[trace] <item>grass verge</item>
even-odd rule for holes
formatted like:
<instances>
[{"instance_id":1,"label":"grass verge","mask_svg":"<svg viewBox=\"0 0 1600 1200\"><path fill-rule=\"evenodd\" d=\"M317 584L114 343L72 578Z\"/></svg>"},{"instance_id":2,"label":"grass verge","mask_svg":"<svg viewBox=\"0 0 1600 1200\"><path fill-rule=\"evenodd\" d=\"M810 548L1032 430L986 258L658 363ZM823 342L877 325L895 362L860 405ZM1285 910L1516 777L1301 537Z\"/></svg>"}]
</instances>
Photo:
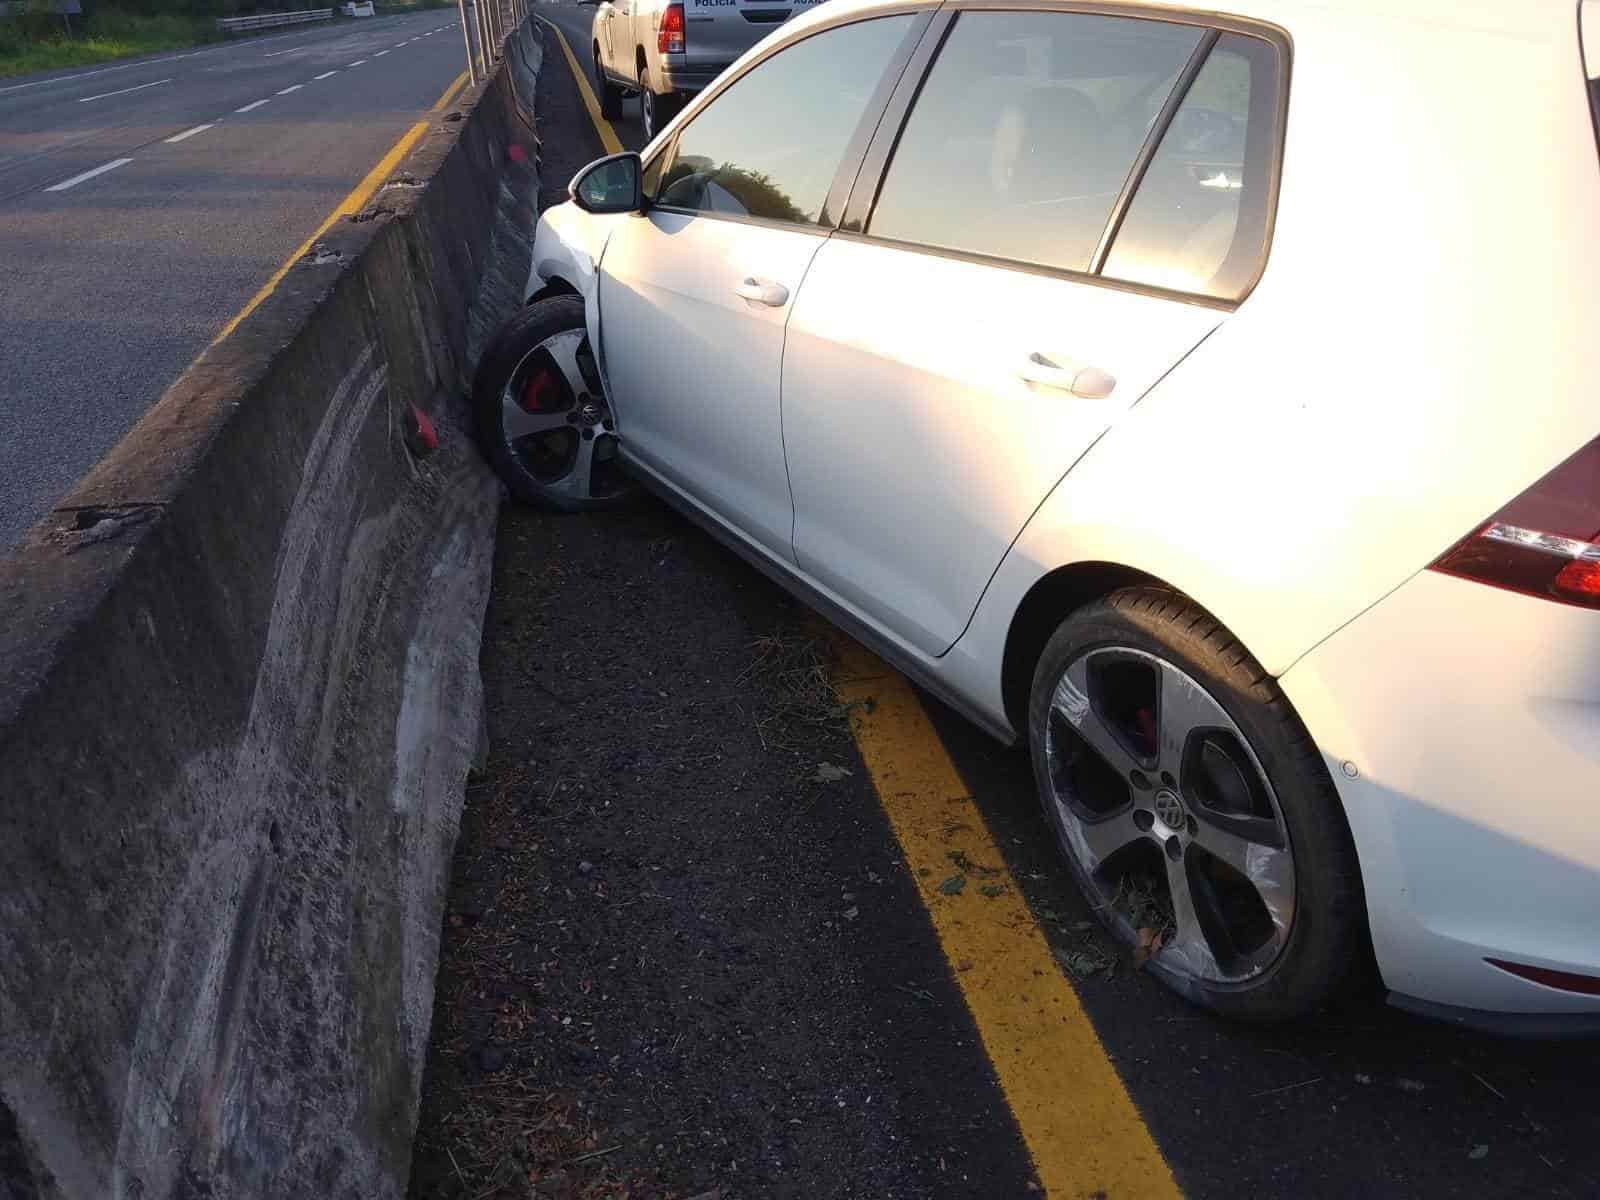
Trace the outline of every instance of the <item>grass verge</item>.
<instances>
[{"instance_id":1,"label":"grass verge","mask_svg":"<svg viewBox=\"0 0 1600 1200\"><path fill-rule=\"evenodd\" d=\"M212 19L176 14L142 15L101 8L68 38L63 33L59 18L39 14L0 21L0 78L55 69L96 64L137 55L191 47L201 43L220 40Z\"/></svg>"}]
</instances>

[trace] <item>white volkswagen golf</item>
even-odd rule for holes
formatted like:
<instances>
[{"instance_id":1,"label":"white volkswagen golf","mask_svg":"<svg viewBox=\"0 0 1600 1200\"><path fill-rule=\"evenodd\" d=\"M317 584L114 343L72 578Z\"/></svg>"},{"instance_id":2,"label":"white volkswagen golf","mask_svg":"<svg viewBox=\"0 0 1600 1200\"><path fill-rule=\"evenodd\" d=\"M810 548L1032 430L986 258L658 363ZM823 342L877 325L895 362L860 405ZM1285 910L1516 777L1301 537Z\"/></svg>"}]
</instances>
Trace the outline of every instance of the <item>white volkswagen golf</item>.
<instances>
[{"instance_id":1,"label":"white volkswagen golf","mask_svg":"<svg viewBox=\"0 0 1600 1200\"><path fill-rule=\"evenodd\" d=\"M1070 872L1117 937L1156 929L1153 974L1195 1002L1241 1019L1290 1019L1323 1004L1373 959L1394 1003L1419 1012L1522 1033L1600 1031L1600 168L1589 78L1600 71L1600 21L1576 0L1235 0L1228 13L1065 0L831 0L747 53L639 154L597 161L538 225L529 303L486 358L477 387L486 444L513 489L564 510L609 504L639 479L997 737L1029 744L1040 793Z\"/></svg>"}]
</instances>

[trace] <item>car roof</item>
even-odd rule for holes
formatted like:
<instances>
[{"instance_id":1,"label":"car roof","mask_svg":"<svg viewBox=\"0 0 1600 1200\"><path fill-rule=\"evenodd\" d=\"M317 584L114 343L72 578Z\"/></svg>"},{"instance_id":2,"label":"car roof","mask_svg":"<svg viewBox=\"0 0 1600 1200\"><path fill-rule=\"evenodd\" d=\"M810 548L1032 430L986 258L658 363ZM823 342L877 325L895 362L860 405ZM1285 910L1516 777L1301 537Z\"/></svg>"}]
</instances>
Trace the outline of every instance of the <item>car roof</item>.
<instances>
[{"instance_id":1,"label":"car roof","mask_svg":"<svg viewBox=\"0 0 1600 1200\"><path fill-rule=\"evenodd\" d=\"M1347 0L1243 0L1233 5L1187 5L1169 0L1111 0L1103 5L1084 0L1081 7L1111 11L1149 10L1151 16L1167 13L1221 16L1266 21L1281 25L1293 35L1297 20L1311 19L1319 27L1342 27L1357 30L1366 22L1391 27L1397 23L1508 34L1534 33L1547 34L1564 25L1576 33L1578 23L1577 0ZM805 15L831 22L854 11L868 12L894 6L890 0L828 0ZM812 19L790 24L811 25Z\"/></svg>"}]
</instances>

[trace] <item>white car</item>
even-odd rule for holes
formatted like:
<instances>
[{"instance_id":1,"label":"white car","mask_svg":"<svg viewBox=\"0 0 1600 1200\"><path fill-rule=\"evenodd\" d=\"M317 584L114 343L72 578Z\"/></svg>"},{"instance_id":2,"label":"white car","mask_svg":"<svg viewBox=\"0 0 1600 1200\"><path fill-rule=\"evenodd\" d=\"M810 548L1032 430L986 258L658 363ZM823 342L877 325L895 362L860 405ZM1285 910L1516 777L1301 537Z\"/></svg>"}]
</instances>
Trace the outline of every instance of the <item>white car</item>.
<instances>
[{"instance_id":1,"label":"white car","mask_svg":"<svg viewBox=\"0 0 1600 1200\"><path fill-rule=\"evenodd\" d=\"M1373 959L1394 1004L1419 1012L1521 1033L1600 1031L1600 224L1600 159L1590 95L1600 56L1594 4L1576 2L1237 0L1235 14L1023 0L835 0L760 43L644 150L595 162L538 224L529 301L484 362L477 396L490 454L519 495L564 509L611 504L638 478L989 732L1029 744L1042 800L1074 878L1117 937L1154 943L1151 973L1195 1002L1243 1019L1296 1018L1332 998Z\"/></svg>"},{"instance_id":2,"label":"white car","mask_svg":"<svg viewBox=\"0 0 1600 1200\"><path fill-rule=\"evenodd\" d=\"M688 98L714 81L738 57L790 17L815 7L823 0L579 0L597 8L592 24L592 58L595 90L603 117L619 118L624 97L638 94L645 136L652 139Z\"/></svg>"},{"instance_id":3,"label":"white car","mask_svg":"<svg viewBox=\"0 0 1600 1200\"><path fill-rule=\"evenodd\" d=\"M374 6L371 0L364 0L358 3L353 0L348 0L339 8L342 14L349 17L369 17L374 15Z\"/></svg>"}]
</instances>

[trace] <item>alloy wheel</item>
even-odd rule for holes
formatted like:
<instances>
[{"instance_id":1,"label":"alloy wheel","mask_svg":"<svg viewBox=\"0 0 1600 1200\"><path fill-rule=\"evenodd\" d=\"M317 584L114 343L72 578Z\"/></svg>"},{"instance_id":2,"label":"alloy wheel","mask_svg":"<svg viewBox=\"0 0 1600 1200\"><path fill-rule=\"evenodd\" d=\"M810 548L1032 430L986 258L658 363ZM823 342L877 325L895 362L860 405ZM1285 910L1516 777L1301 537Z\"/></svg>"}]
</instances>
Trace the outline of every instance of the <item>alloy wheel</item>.
<instances>
[{"instance_id":1,"label":"alloy wheel","mask_svg":"<svg viewBox=\"0 0 1600 1200\"><path fill-rule=\"evenodd\" d=\"M1093 897L1121 938L1153 946L1150 966L1180 987L1187 979L1212 986L1246 982L1270 968L1286 947L1294 916L1296 867L1286 825L1272 785L1239 728L1211 693L1182 669L1155 654L1125 646L1099 646L1069 661L1052 694L1044 737L1048 780L1046 805L1063 845L1092 889Z\"/></svg>"},{"instance_id":2,"label":"alloy wheel","mask_svg":"<svg viewBox=\"0 0 1600 1200\"><path fill-rule=\"evenodd\" d=\"M531 476L550 491L574 500L606 499L622 494L629 487L617 460L618 443L611 414L605 402L585 331L573 328L553 335L531 349L518 363L501 395L502 434L509 450Z\"/></svg>"}]
</instances>

